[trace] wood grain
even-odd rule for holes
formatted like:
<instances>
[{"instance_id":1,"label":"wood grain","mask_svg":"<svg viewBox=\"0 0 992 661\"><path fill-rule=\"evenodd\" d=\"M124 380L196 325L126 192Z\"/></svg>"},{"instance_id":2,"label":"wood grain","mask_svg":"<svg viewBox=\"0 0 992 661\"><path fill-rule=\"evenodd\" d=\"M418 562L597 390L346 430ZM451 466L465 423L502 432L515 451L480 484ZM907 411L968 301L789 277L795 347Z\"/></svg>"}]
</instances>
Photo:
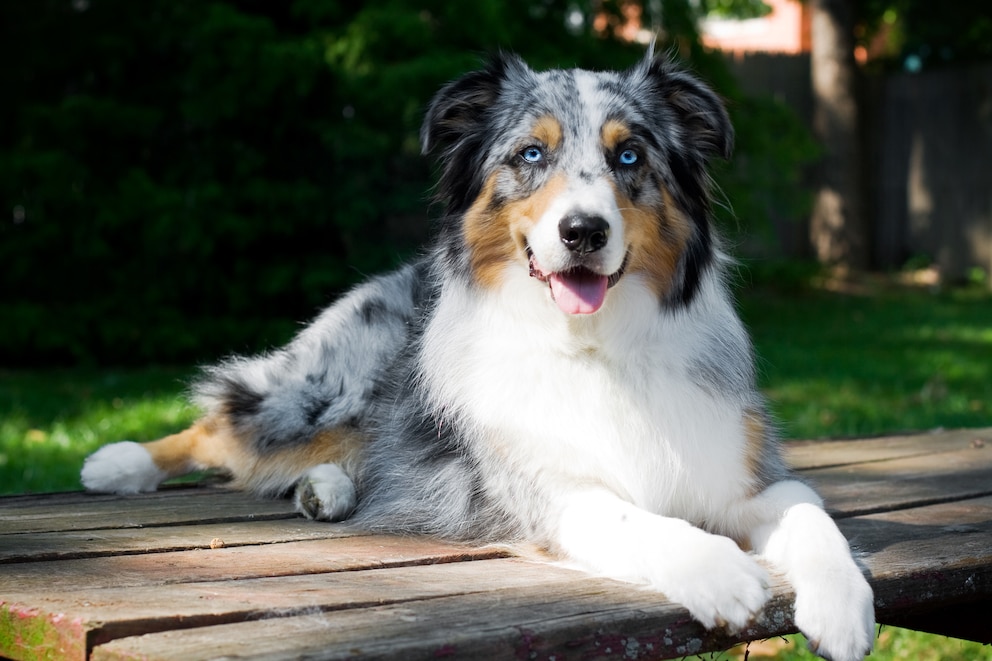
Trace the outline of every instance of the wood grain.
<instances>
[{"instance_id":1,"label":"wood grain","mask_svg":"<svg viewBox=\"0 0 992 661\"><path fill-rule=\"evenodd\" d=\"M982 446L890 459L850 464L806 471L802 474L824 498L827 509L832 515L839 518L923 506L936 503L992 495L992 443Z\"/></svg>"},{"instance_id":2,"label":"wood grain","mask_svg":"<svg viewBox=\"0 0 992 661\"><path fill-rule=\"evenodd\" d=\"M251 521L112 529L54 531L38 533L0 534L0 564L74 559L106 556L144 554L209 549L212 541L221 539L226 547L256 546L287 542L360 536L368 533L342 525L308 521L299 519Z\"/></svg>"},{"instance_id":3,"label":"wood grain","mask_svg":"<svg viewBox=\"0 0 992 661\"><path fill-rule=\"evenodd\" d=\"M992 446L992 427L979 429L943 430L934 432L863 439L816 441L794 441L784 443L788 464L798 470L830 467L923 455L930 455L972 447L976 440Z\"/></svg>"},{"instance_id":4,"label":"wood grain","mask_svg":"<svg viewBox=\"0 0 992 661\"><path fill-rule=\"evenodd\" d=\"M380 536L341 537L244 546L226 546L210 549L208 534L199 536L201 546L182 551L172 551L65 560L55 563L43 561L7 565L2 582L4 593L44 593L51 590L53 580L70 580L73 590L151 587L161 585L254 578L328 573L506 557L509 552L497 547L474 547L444 543L428 538Z\"/></svg>"},{"instance_id":5,"label":"wood grain","mask_svg":"<svg viewBox=\"0 0 992 661\"><path fill-rule=\"evenodd\" d=\"M74 530L95 530L172 525L298 518L290 502L284 499L258 499L243 493L216 489L203 489L140 495L128 497L80 494L62 498L34 499L18 507L15 502L0 509L0 530L4 533L35 533Z\"/></svg>"},{"instance_id":6,"label":"wood grain","mask_svg":"<svg viewBox=\"0 0 992 661\"><path fill-rule=\"evenodd\" d=\"M506 549L469 547L427 539L371 535L342 524L313 523L297 517L286 500L264 501L214 487L172 489L131 498L77 494L0 498L0 655L16 659L203 659L229 655L241 658L387 659L448 658L676 658L725 648L737 642L792 632L790 588L780 581L762 618L738 635L705 631L679 606L640 588L509 555ZM983 429L850 441L803 443L788 447L791 462L820 490L873 585L879 621L930 627L981 640L988 623L969 614L992 608L992 430Z\"/></svg>"}]
</instances>

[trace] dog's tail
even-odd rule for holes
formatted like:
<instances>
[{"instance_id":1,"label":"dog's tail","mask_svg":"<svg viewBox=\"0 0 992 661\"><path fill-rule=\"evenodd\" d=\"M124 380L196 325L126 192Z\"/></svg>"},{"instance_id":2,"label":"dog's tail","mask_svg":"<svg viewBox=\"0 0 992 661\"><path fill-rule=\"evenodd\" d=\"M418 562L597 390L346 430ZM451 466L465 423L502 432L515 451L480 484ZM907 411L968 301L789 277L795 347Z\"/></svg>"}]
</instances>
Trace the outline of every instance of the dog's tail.
<instances>
[{"instance_id":1,"label":"dog's tail","mask_svg":"<svg viewBox=\"0 0 992 661\"><path fill-rule=\"evenodd\" d=\"M291 488L309 469L322 464L336 464L352 475L364 444L367 413L376 397L383 374L404 348L418 325L427 293L422 288L424 266L421 262L364 283L339 300L281 350L255 358L233 358L205 370L203 378L193 386L193 399L205 412L204 417L186 431L148 443L121 442L105 446L86 459L80 478L89 491L132 493L155 490L163 480L200 469L221 469L233 475L233 486L262 494L277 494Z\"/></svg>"}]
</instances>

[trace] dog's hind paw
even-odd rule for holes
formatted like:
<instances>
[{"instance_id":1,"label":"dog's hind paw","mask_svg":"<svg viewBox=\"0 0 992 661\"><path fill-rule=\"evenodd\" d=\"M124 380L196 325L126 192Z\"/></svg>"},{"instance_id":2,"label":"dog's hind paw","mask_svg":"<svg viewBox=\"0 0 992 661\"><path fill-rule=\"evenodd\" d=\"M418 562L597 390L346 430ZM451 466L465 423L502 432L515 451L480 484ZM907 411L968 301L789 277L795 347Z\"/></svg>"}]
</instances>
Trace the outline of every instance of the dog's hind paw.
<instances>
[{"instance_id":1,"label":"dog's hind paw","mask_svg":"<svg viewBox=\"0 0 992 661\"><path fill-rule=\"evenodd\" d=\"M128 440L104 446L88 457L85 461L81 471L81 482L87 490L106 493L129 494L154 491L169 475L155 464L150 454L139 444Z\"/></svg>"},{"instance_id":2,"label":"dog's hind paw","mask_svg":"<svg viewBox=\"0 0 992 661\"><path fill-rule=\"evenodd\" d=\"M301 478L296 487L294 502L296 509L310 519L330 521L340 521L349 515L357 503L357 497L354 483L338 465L328 463L313 467Z\"/></svg>"}]
</instances>

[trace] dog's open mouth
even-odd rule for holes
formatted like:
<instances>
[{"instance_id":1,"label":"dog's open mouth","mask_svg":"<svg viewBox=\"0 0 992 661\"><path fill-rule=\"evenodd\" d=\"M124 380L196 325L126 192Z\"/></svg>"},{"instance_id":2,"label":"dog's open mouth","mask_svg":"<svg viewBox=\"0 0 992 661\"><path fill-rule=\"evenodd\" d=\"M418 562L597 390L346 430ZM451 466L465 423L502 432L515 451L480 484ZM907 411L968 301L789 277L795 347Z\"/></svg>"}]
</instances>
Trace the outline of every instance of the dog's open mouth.
<instances>
[{"instance_id":1,"label":"dog's open mouth","mask_svg":"<svg viewBox=\"0 0 992 661\"><path fill-rule=\"evenodd\" d=\"M618 282L622 276L627 263L626 256L619 270L611 275L602 275L582 266L559 272L545 272L540 266L532 253L528 249L530 276L549 284L552 298L561 310L568 314L592 314L600 309L605 301L607 290Z\"/></svg>"}]
</instances>

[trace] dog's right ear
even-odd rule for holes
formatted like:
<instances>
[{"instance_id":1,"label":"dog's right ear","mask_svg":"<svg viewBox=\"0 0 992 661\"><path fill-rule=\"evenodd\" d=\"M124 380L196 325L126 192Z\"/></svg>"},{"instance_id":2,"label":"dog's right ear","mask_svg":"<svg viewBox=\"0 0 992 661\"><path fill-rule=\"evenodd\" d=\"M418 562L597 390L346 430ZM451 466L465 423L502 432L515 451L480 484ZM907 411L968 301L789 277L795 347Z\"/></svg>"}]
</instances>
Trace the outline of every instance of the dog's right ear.
<instances>
[{"instance_id":1,"label":"dog's right ear","mask_svg":"<svg viewBox=\"0 0 992 661\"><path fill-rule=\"evenodd\" d=\"M532 73L525 63L515 55L500 53L493 57L483 69L465 75L447 84L434 97L429 106L420 134L423 153L438 152L442 167L437 189L437 198L453 213L463 211L481 191L483 164L493 132L490 127L496 120L499 97L504 94L508 80L526 80Z\"/></svg>"},{"instance_id":2,"label":"dog's right ear","mask_svg":"<svg viewBox=\"0 0 992 661\"><path fill-rule=\"evenodd\" d=\"M483 69L469 73L445 85L433 98L428 108L420 133L422 152L428 154L439 146L448 148L456 147L461 140L480 131L486 123L487 113L500 95L504 82L516 73L529 72L527 65L516 55L500 52L491 58Z\"/></svg>"}]
</instances>

